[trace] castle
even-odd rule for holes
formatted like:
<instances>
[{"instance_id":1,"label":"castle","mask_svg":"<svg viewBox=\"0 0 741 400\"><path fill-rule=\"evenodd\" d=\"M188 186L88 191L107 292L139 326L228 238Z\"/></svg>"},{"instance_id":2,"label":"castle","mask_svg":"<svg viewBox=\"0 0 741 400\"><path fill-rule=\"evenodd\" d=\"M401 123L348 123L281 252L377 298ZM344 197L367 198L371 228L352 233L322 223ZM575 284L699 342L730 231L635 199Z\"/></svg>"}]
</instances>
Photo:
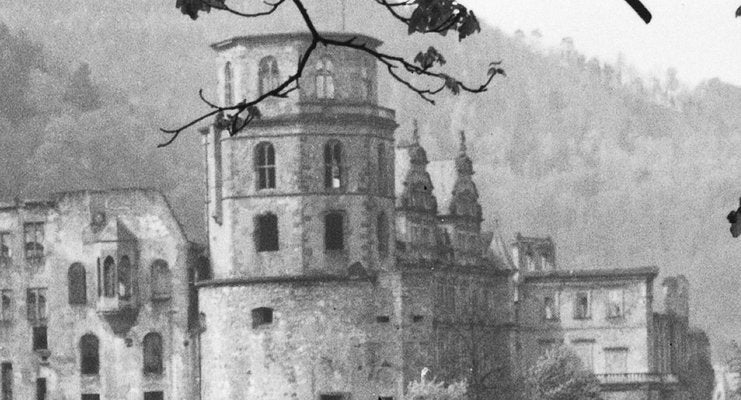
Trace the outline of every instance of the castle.
<instances>
[{"instance_id":1,"label":"castle","mask_svg":"<svg viewBox=\"0 0 741 400\"><path fill-rule=\"evenodd\" d=\"M693 342L688 326L688 285L680 277L667 280L667 315L652 309L654 268L572 271L558 269L552 240L518 236L509 247L497 232L482 231L482 211L463 132L454 162L430 164L415 127L408 140L395 141L395 112L379 106L375 58L344 48L320 47L314 51L295 91L285 98L268 98L261 105L262 118L251 122L249 128L232 137L215 124L202 131L206 163L207 249L187 241L164 198L152 190L62 193L44 201L17 202L0 207L0 240L2 244L1 399L182 399L217 400L237 399L400 400L407 385L426 368L443 381L467 379L472 399L510 398L518 377L549 345L570 344L599 378L611 399L689 399L689 388L680 373ZM225 105L268 92L292 71L312 38L307 32L234 38L212 45L220 60L218 93ZM380 42L365 35L329 34L377 48Z\"/></svg>"}]
</instances>

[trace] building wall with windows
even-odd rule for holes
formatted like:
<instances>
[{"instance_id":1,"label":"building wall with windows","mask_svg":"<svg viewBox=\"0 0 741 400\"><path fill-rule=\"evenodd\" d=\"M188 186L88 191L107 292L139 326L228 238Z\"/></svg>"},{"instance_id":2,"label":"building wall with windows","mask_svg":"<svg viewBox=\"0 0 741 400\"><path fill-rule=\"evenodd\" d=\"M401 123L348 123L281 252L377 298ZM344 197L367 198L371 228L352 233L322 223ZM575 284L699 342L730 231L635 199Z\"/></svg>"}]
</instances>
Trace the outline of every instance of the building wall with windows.
<instances>
[{"instance_id":1,"label":"building wall with windows","mask_svg":"<svg viewBox=\"0 0 741 400\"><path fill-rule=\"evenodd\" d=\"M195 360L188 328L188 266L195 254L162 195L151 190L117 190L108 192L84 192L62 193L48 200L19 202L0 205L0 229L3 233L3 264L0 271L3 304L0 341L0 361L2 365L2 399L122 399L143 398L181 399L191 397Z\"/></svg>"}]
</instances>

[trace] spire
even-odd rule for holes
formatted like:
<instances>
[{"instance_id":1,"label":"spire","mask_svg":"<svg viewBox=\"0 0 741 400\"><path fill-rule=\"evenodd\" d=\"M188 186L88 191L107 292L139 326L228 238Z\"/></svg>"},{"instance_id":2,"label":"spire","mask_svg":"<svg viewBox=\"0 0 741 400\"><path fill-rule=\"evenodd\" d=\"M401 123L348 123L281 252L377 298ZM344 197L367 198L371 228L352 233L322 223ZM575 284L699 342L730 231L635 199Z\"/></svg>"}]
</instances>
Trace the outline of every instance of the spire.
<instances>
[{"instance_id":1,"label":"spire","mask_svg":"<svg viewBox=\"0 0 741 400\"><path fill-rule=\"evenodd\" d=\"M456 169L458 176L458 180L462 176L470 176L474 174L472 160L468 157L467 152L465 133L462 129L459 133L460 140L459 153L455 161Z\"/></svg>"},{"instance_id":2,"label":"spire","mask_svg":"<svg viewBox=\"0 0 741 400\"><path fill-rule=\"evenodd\" d=\"M459 149L459 153L455 161L455 166L457 174L452 194L452 198L449 207L450 214L475 218L480 221L481 217L481 207L478 201L479 195L475 184L472 179L472 175L474 174L473 163L467 152L465 133L462 129L459 133L460 140Z\"/></svg>"},{"instance_id":3,"label":"spire","mask_svg":"<svg viewBox=\"0 0 741 400\"><path fill-rule=\"evenodd\" d=\"M419 128L417 119L413 119L413 124L412 141L411 145L414 146L419 146L420 144Z\"/></svg>"},{"instance_id":4,"label":"spire","mask_svg":"<svg viewBox=\"0 0 741 400\"><path fill-rule=\"evenodd\" d=\"M460 130L459 133L460 142L459 149L459 156L465 156L467 151L465 132L464 130Z\"/></svg>"},{"instance_id":5,"label":"spire","mask_svg":"<svg viewBox=\"0 0 741 400\"><path fill-rule=\"evenodd\" d=\"M401 194L397 199L397 206L403 208L410 208L432 213L436 215L437 209L437 202L432 192L433 188L431 179L426 167L429 162L425 150L421 145L418 121L415 119L413 122L413 128L410 145L406 147L409 158L409 168L403 181L403 190Z\"/></svg>"}]
</instances>

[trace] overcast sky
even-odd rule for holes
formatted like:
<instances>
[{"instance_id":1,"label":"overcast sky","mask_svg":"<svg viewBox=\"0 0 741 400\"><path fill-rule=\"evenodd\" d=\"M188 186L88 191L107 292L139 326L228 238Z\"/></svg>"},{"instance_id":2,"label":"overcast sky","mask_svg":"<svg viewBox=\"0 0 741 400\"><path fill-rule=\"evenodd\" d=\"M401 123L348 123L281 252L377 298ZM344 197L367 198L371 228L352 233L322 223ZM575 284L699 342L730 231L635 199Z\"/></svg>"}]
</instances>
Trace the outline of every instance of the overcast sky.
<instances>
[{"instance_id":1,"label":"overcast sky","mask_svg":"<svg viewBox=\"0 0 741 400\"><path fill-rule=\"evenodd\" d=\"M653 20L647 26L623 0L464 0L479 16L508 33L521 29L527 34L536 29L540 30L544 43L557 45L563 37L573 37L576 48L587 55L608 61L616 59L617 54L623 53L629 63L637 67L641 72L658 74L674 66L679 72L678 77L686 83L695 84L702 80L716 77L741 86L741 19L734 18L735 11L741 3L737 0L700 0L688 1L666 0L642 0L643 4L653 13Z\"/></svg>"}]
</instances>

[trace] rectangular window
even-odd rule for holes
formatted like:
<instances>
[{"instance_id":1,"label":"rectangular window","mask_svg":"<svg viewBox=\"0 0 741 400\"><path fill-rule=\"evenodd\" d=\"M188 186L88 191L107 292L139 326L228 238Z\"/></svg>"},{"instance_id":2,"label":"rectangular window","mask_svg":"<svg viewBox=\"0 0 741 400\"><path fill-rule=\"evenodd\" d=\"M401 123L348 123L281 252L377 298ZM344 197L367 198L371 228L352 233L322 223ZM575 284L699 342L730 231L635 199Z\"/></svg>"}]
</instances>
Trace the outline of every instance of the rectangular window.
<instances>
[{"instance_id":1,"label":"rectangular window","mask_svg":"<svg viewBox=\"0 0 741 400\"><path fill-rule=\"evenodd\" d=\"M591 318L590 307L590 292L586 291L581 292L577 292L575 297L574 310L574 319L587 319Z\"/></svg>"},{"instance_id":2,"label":"rectangular window","mask_svg":"<svg viewBox=\"0 0 741 400\"><path fill-rule=\"evenodd\" d=\"M327 214L325 217L325 250L344 250L344 218L341 213L333 212Z\"/></svg>"},{"instance_id":3,"label":"rectangular window","mask_svg":"<svg viewBox=\"0 0 741 400\"><path fill-rule=\"evenodd\" d=\"M82 394L81 396L81 400L100 400L100 395L98 394L93 394L87 393L89 394Z\"/></svg>"},{"instance_id":4,"label":"rectangular window","mask_svg":"<svg viewBox=\"0 0 741 400\"><path fill-rule=\"evenodd\" d=\"M320 394L319 399L320 400L345 400L347 396L343 394Z\"/></svg>"},{"instance_id":5,"label":"rectangular window","mask_svg":"<svg viewBox=\"0 0 741 400\"><path fill-rule=\"evenodd\" d=\"M28 223L24 224L25 257L28 262L35 263L43 261L44 253L44 248L43 244L44 240L44 222L35 222L33 223Z\"/></svg>"},{"instance_id":6,"label":"rectangular window","mask_svg":"<svg viewBox=\"0 0 741 400\"><path fill-rule=\"evenodd\" d=\"M258 252L279 251L278 220L276 215L269 213L266 214L257 216L256 221L256 247Z\"/></svg>"},{"instance_id":7,"label":"rectangular window","mask_svg":"<svg viewBox=\"0 0 741 400\"><path fill-rule=\"evenodd\" d=\"M155 391L153 392L145 392L144 395L144 400L164 400L164 393L161 391Z\"/></svg>"},{"instance_id":8,"label":"rectangular window","mask_svg":"<svg viewBox=\"0 0 741 400\"><path fill-rule=\"evenodd\" d=\"M47 350L47 326L35 326L32 328L33 332L33 350Z\"/></svg>"},{"instance_id":9,"label":"rectangular window","mask_svg":"<svg viewBox=\"0 0 741 400\"><path fill-rule=\"evenodd\" d=\"M559 313L558 296L555 294L545 296L544 301L544 316L545 320L550 321L557 321L559 318Z\"/></svg>"},{"instance_id":10,"label":"rectangular window","mask_svg":"<svg viewBox=\"0 0 741 400\"><path fill-rule=\"evenodd\" d=\"M628 348L605 348L605 367L606 373L627 373L627 364Z\"/></svg>"},{"instance_id":11,"label":"rectangular window","mask_svg":"<svg viewBox=\"0 0 741 400\"><path fill-rule=\"evenodd\" d=\"M13 317L13 304L12 297L13 299L13 294L12 290L7 289L3 289L0 293L0 317L2 321L11 321Z\"/></svg>"},{"instance_id":12,"label":"rectangular window","mask_svg":"<svg viewBox=\"0 0 741 400\"><path fill-rule=\"evenodd\" d=\"M389 323L390 321L390 317L385 315L381 316L377 316L376 318L376 322L381 323Z\"/></svg>"},{"instance_id":13,"label":"rectangular window","mask_svg":"<svg viewBox=\"0 0 741 400\"><path fill-rule=\"evenodd\" d=\"M608 318L618 318L623 317L624 311L624 291L621 289L613 289L608 292L608 297L607 314Z\"/></svg>"},{"instance_id":14,"label":"rectangular window","mask_svg":"<svg viewBox=\"0 0 741 400\"><path fill-rule=\"evenodd\" d=\"M594 371L593 366L594 350L593 352L595 342L592 340L577 340L572 343L574 351L581 360L585 369L589 371Z\"/></svg>"},{"instance_id":15,"label":"rectangular window","mask_svg":"<svg viewBox=\"0 0 741 400\"><path fill-rule=\"evenodd\" d=\"M2 400L12 400L13 396L13 372L12 363L7 362L3 362L1 366L2 394Z\"/></svg>"},{"instance_id":16,"label":"rectangular window","mask_svg":"<svg viewBox=\"0 0 741 400\"><path fill-rule=\"evenodd\" d=\"M272 323L273 319L273 309L265 307L254 308L251 312L252 320L252 327L256 328L262 325L267 325Z\"/></svg>"},{"instance_id":17,"label":"rectangular window","mask_svg":"<svg viewBox=\"0 0 741 400\"><path fill-rule=\"evenodd\" d=\"M45 324L47 316L46 309L46 288L33 288L27 290L27 311L28 319L32 324L37 325Z\"/></svg>"},{"instance_id":18,"label":"rectangular window","mask_svg":"<svg viewBox=\"0 0 741 400\"><path fill-rule=\"evenodd\" d=\"M10 264L12 256L11 249L11 234L8 232L0 232L0 265L6 266Z\"/></svg>"},{"instance_id":19,"label":"rectangular window","mask_svg":"<svg viewBox=\"0 0 741 400\"><path fill-rule=\"evenodd\" d=\"M47 387L46 386L46 379L44 378L37 378L36 383L36 399L39 400L45 400L46 398Z\"/></svg>"}]
</instances>

